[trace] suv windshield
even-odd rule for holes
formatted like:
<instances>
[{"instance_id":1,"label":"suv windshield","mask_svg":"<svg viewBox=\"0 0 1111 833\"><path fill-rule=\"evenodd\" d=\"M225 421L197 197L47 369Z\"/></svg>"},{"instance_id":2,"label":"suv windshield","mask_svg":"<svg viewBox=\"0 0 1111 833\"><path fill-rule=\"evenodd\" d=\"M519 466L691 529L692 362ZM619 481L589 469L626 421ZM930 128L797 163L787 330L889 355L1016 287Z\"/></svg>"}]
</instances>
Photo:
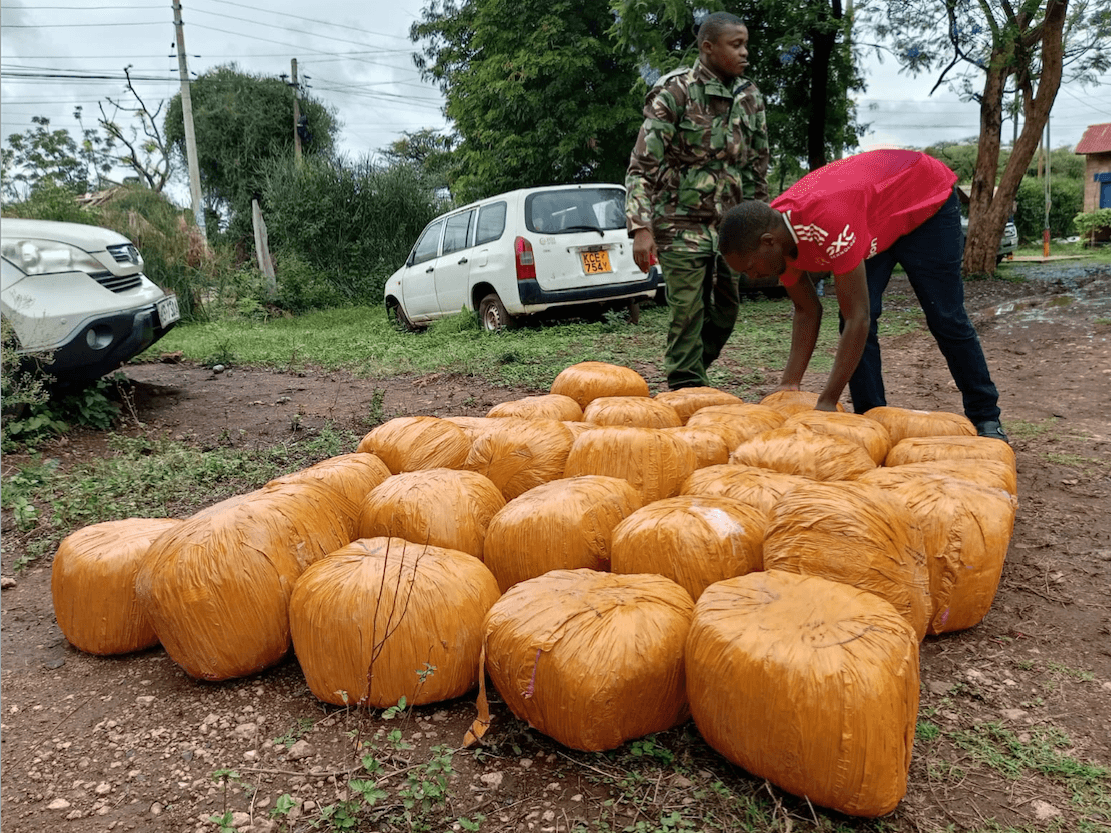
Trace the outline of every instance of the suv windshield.
<instances>
[{"instance_id":1,"label":"suv windshield","mask_svg":"<svg viewBox=\"0 0 1111 833\"><path fill-rule=\"evenodd\" d=\"M595 230L599 232L625 228L625 191L617 188L600 187L596 188L566 189L539 192L527 196L525 204L526 225L530 231L548 234L569 233Z\"/></svg>"}]
</instances>

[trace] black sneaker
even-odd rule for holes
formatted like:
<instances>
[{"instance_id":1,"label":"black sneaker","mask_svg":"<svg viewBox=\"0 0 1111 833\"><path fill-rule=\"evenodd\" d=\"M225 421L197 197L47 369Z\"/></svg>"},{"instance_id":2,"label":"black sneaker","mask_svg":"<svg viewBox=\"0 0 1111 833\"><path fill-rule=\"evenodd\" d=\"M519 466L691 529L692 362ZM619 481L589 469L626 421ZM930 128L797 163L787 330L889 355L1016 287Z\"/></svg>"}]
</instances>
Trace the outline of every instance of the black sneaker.
<instances>
[{"instance_id":1,"label":"black sneaker","mask_svg":"<svg viewBox=\"0 0 1111 833\"><path fill-rule=\"evenodd\" d=\"M1003 430L999 421L995 420L989 420L977 424L976 428L979 436L997 439L1009 443L1009 439Z\"/></svg>"}]
</instances>

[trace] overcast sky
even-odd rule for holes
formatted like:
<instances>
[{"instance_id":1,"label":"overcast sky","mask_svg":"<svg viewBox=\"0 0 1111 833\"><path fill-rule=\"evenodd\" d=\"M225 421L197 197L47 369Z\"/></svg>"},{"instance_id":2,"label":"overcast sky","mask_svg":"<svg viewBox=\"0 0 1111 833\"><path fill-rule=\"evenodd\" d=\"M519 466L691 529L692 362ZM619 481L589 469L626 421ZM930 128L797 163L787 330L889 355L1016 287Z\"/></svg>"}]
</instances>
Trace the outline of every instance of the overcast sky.
<instances>
[{"instance_id":1,"label":"overcast sky","mask_svg":"<svg viewBox=\"0 0 1111 833\"><path fill-rule=\"evenodd\" d=\"M308 3L289 0L182 0L186 53L191 74L200 74L218 65L233 62L246 71L276 76L290 72L290 59L297 58L300 75L313 95L335 110L340 122L339 149L355 159L380 150L407 131L446 128L439 91L422 81L413 64L409 28L419 17L423 0L318 0ZM52 127L78 132L72 110L82 104L87 127L95 124L98 102L106 97L125 98L122 69L129 64L148 105L173 96L180 88L171 3L148 0L4 0L0 10L1 42L0 137L26 131L35 115L49 116ZM898 74L893 60L881 65L869 62L867 91L859 97L862 121L872 123L861 143L862 150L879 144L922 148L941 140L962 140L978 133L978 106L941 90L930 97L933 76L914 79ZM1111 121L1111 97L1106 90L1064 85L1058 95L1050 125L1052 147L1075 146L1087 125ZM1011 139L1010 123L1003 130L1004 143Z\"/></svg>"}]
</instances>

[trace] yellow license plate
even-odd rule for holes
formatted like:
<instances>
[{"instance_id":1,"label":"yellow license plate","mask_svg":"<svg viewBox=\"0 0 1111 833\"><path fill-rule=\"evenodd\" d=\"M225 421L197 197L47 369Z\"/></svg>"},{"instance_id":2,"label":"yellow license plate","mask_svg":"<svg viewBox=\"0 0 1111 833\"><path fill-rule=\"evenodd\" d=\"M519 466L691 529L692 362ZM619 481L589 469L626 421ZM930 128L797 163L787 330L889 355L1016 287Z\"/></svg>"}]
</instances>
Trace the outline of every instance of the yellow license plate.
<instances>
[{"instance_id":1,"label":"yellow license plate","mask_svg":"<svg viewBox=\"0 0 1111 833\"><path fill-rule=\"evenodd\" d=\"M580 252L580 256L582 260L584 273L587 274L608 273L613 271L610 262L608 251L602 250L603 251Z\"/></svg>"}]
</instances>

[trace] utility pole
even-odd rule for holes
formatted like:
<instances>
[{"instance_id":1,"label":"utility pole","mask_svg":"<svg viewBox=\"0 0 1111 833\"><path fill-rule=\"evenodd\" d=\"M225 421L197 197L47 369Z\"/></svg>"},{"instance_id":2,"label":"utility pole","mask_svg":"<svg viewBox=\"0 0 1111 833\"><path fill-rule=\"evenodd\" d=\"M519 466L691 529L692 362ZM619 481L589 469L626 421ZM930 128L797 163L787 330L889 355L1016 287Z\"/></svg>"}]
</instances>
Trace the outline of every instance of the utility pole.
<instances>
[{"instance_id":1,"label":"utility pole","mask_svg":"<svg viewBox=\"0 0 1111 833\"><path fill-rule=\"evenodd\" d=\"M172 0L176 37L176 44L181 90L182 107L192 207L196 224L207 243L203 201L201 189L190 92L190 85L184 41L183 26L181 15L181 0Z\"/></svg>"},{"instance_id":2,"label":"utility pole","mask_svg":"<svg viewBox=\"0 0 1111 833\"><path fill-rule=\"evenodd\" d=\"M293 112L294 116L293 131L294 138L295 160L299 166L302 162L302 150L300 132L299 86L298 80L297 59L293 58L291 61L291 77L293 92Z\"/></svg>"}]
</instances>

